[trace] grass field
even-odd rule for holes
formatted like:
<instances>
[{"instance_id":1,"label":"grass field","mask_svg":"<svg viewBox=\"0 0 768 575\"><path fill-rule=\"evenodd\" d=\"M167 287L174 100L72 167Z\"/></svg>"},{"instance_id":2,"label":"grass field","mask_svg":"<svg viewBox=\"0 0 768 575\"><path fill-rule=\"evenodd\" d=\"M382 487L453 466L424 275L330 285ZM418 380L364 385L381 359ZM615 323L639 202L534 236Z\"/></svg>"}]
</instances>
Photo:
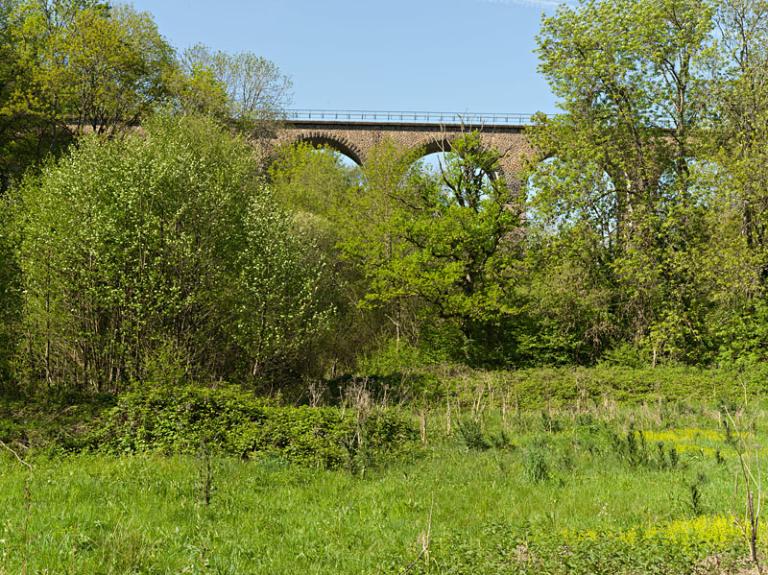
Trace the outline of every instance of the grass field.
<instances>
[{"instance_id":1,"label":"grass field","mask_svg":"<svg viewBox=\"0 0 768 575\"><path fill-rule=\"evenodd\" d=\"M371 574L424 573L444 574L569 573L738 573L750 551L745 536L745 490L738 454L740 450L756 476L766 477L762 444L768 430L762 409L729 415L719 410L657 403L625 407L609 404L577 409L510 411L492 409L459 418L437 409L422 417L425 442L402 461L357 472L296 466L271 457L247 461L228 457L137 455L117 457L92 454L31 457L29 470L7 452L0 461L0 573L142 574L157 573ZM761 530L758 548L768 549Z\"/></svg>"}]
</instances>

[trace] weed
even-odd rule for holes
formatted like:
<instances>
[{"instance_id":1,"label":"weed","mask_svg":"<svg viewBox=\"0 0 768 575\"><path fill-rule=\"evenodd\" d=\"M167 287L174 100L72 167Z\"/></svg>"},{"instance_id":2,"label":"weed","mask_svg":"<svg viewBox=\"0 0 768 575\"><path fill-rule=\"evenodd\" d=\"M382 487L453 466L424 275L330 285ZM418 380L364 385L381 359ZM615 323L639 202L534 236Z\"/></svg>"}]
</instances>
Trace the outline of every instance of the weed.
<instances>
[{"instance_id":1,"label":"weed","mask_svg":"<svg viewBox=\"0 0 768 575\"><path fill-rule=\"evenodd\" d=\"M572 449L564 449L561 453L558 461L558 465L560 469L567 473L570 473L574 471L576 467L576 463Z\"/></svg>"},{"instance_id":2,"label":"weed","mask_svg":"<svg viewBox=\"0 0 768 575\"><path fill-rule=\"evenodd\" d=\"M213 484L214 480L211 453L207 444L202 441L198 454L198 458L200 462L199 479L200 500L206 507L210 506L214 488Z\"/></svg>"},{"instance_id":3,"label":"weed","mask_svg":"<svg viewBox=\"0 0 768 575\"><path fill-rule=\"evenodd\" d=\"M516 447L512 442L506 430L502 429L498 434L492 434L490 437L490 441L493 447L500 450L507 449L515 449Z\"/></svg>"},{"instance_id":4,"label":"weed","mask_svg":"<svg viewBox=\"0 0 768 575\"><path fill-rule=\"evenodd\" d=\"M749 544L751 560L760 571L760 566L757 547L757 543L759 528L759 521L762 503L762 485L759 467L759 449L755 449L754 461L752 461L744 433L740 433L736 423L730 412L726 412L727 417L726 422L730 422L732 426L726 426L727 430L733 427L730 443L737 452L745 493L745 519L743 523L743 529Z\"/></svg>"},{"instance_id":5,"label":"weed","mask_svg":"<svg viewBox=\"0 0 768 575\"><path fill-rule=\"evenodd\" d=\"M525 451L523 464L525 475L528 480L535 483L546 481L551 478L550 468L547 456L547 454L541 446L535 446Z\"/></svg>"},{"instance_id":6,"label":"weed","mask_svg":"<svg viewBox=\"0 0 768 575\"><path fill-rule=\"evenodd\" d=\"M695 480L689 484L690 504L693 515L696 516L702 515L703 511L702 504L702 493L701 488L707 481L707 477L703 473L699 472Z\"/></svg>"},{"instance_id":7,"label":"weed","mask_svg":"<svg viewBox=\"0 0 768 575\"><path fill-rule=\"evenodd\" d=\"M669 464L671 469L676 469L679 464L679 455L677 450L675 446L672 446L669 450Z\"/></svg>"},{"instance_id":8,"label":"weed","mask_svg":"<svg viewBox=\"0 0 768 575\"><path fill-rule=\"evenodd\" d=\"M545 432L552 434L560 433L563 428L559 420L553 417L549 411L545 410L541 412L542 422L542 426Z\"/></svg>"},{"instance_id":9,"label":"weed","mask_svg":"<svg viewBox=\"0 0 768 575\"><path fill-rule=\"evenodd\" d=\"M477 420L473 418L465 418L460 422L458 427L459 433L466 447L471 450L479 450L483 451L492 447L491 443L487 440L483 431L481 423Z\"/></svg>"}]
</instances>

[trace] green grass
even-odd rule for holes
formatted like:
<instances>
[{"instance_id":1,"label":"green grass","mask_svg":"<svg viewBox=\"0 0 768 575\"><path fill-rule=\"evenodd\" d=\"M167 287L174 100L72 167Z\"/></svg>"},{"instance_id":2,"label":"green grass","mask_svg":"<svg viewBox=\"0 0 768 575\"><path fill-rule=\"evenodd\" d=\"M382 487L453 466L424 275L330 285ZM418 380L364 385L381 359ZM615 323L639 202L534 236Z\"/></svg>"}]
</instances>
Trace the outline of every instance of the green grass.
<instances>
[{"instance_id":1,"label":"green grass","mask_svg":"<svg viewBox=\"0 0 768 575\"><path fill-rule=\"evenodd\" d=\"M211 503L203 504L206 460L192 457L82 455L32 458L33 471L27 471L8 454L0 459L0 573L20 573L26 561L28 573L238 573L290 574L501 573L689 573L717 554L723 566L748 552L737 522L743 511L743 492L738 483L738 459L716 411L656 405L625 408L612 406L577 412L573 410L506 413L487 407L479 423L487 448L469 450L459 433L454 411L451 436L447 435L447 413L435 410L428 414L426 456L368 471L362 475L290 465L276 459L245 461L227 457L211 459ZM749 445L757 449L766 436L762 411L739 419ZM647 437L644 453L627 447L632 432L639 443L641 430ZM691 504L693 484L699 492L698 509ZM673 466L668 455L673 446L679 457Z\"/></svg>"}]
</instances>

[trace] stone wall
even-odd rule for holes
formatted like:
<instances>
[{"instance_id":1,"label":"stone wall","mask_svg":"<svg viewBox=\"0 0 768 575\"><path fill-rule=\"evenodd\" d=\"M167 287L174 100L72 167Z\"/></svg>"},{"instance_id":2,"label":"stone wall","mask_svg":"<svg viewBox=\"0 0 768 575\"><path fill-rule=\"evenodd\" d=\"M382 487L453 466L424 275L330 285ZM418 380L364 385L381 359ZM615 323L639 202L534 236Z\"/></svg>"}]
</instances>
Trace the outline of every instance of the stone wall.
<instances>
[{"instance_id":1,"label":"stone wall","mask_svg":"<svg viewBox=\"0 0 768 575\"><path fill-rule=\"evenodd\" d=\"M359 165L365 163L372 148L387 137L406 152L413 151L422 156L436 152L449 150L451 141L463 133L477 129L485 145L502 153L501 166L503 173L511 187L516 188L519 183L519 175L523 167L525 158L531 155L532 151L521 126L458 126L454 125L351 122L324 122L287 121L277 134L277 144L287 144L304 141L317 145L327 145L347 156Z\"/></svg>"}]
</instances>

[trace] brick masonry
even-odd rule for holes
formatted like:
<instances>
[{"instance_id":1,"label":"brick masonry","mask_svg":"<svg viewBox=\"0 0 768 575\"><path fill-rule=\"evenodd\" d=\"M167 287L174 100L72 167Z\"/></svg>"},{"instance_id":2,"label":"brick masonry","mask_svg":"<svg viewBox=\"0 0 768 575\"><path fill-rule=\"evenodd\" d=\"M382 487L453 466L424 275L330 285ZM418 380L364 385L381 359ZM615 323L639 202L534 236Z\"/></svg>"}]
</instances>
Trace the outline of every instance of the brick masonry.
<instances>
[{"instance_id":1,"label":"brick masonry","mask_svg":"<svg viewBox=\"0 0 768 575\"><path fill-rule=\"evenodd\" d=\"M449 150L452 140L468 131L476 129L480 132L483 144L503 154L500 164L503 174L511 188L517 188L525 159L533 153L521 126L465 126L432 124L357 122L335 122L287 121L276 134L277 144L288 144L305 141L315 145L326 145L347 156L359 165L364 165L372 148L384 139L389 139L406 152L414 152L418 158L436 152Z\"/></svg>"}]
</instances>

